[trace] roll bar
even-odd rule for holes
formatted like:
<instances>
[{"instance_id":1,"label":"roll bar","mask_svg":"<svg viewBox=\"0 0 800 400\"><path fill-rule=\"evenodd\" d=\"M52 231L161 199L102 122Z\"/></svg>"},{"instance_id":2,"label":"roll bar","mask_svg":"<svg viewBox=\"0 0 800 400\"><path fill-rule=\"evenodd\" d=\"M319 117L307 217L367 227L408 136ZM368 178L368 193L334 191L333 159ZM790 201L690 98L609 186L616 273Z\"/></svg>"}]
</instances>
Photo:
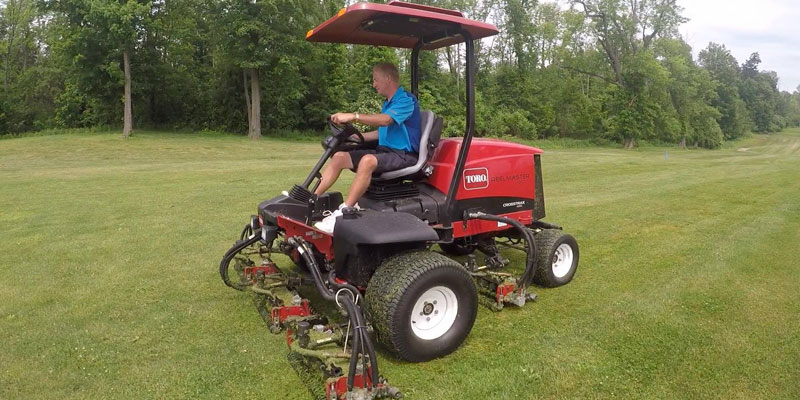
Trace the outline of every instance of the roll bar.
<instances>
[{"instance_id":1,"label":"roll bar","mask_svg":"<svg viewBox=\"0 0 800 400\"><path fill-rule=\"evenodd\" d=\"M466 127L456 165L446 197L445 214L441 220L442 226L448 226L455 220L464 219L454 215L456 211L455 198L468 154L475 128L475 86L476 60L474 48L474 41L468 31L463 30L459 33L465 39L466 77L465 83L466 97ZM411 59L411 88L414 95L419 97L419 53L424 44L424 40L420 40L412 50Z\"/></svg>"}]
</instances>

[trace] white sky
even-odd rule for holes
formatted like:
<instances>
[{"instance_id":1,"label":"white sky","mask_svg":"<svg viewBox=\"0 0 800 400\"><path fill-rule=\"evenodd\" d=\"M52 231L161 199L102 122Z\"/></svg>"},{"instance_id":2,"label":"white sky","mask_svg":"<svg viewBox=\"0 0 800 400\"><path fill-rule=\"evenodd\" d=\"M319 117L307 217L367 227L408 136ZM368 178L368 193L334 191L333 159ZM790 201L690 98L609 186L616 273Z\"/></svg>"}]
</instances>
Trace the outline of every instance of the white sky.
<instances>
[{"instance_id":1,"label":"white sky","mask_svg":"<svg viewBox=\"0 0 800 400\"><path fill-rule=\"evenodd\" d=\"M753 52L758 52L762 61L758 70L769 70L777 72L779 79L779 90L794 92L800 84L800 5L794 0L678 0L678 4L684 8L683 15L691 20L680 27L680 33L688 44L692 46L695 56L711 42L724 44L741 66Z\"/></svg>"}]
</instances>

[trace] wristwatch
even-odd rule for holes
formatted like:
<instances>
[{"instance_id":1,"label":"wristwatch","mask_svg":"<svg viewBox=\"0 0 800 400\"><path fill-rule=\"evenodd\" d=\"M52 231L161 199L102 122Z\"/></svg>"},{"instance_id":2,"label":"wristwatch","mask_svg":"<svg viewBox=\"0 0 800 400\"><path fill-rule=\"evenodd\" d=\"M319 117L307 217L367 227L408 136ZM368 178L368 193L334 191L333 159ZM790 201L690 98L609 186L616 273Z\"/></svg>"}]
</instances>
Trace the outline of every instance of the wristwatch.
<instances>
[{"instance_id":1,"label":"wristwatch","mask_svg":"<svg viewBox=\"0 0 800 400\"><path fill-rule=\"evenodd\" d=\"M357 111L355 114L355 121L358 122L359 122L359 114Z\"/></svg>"}]
</instances>

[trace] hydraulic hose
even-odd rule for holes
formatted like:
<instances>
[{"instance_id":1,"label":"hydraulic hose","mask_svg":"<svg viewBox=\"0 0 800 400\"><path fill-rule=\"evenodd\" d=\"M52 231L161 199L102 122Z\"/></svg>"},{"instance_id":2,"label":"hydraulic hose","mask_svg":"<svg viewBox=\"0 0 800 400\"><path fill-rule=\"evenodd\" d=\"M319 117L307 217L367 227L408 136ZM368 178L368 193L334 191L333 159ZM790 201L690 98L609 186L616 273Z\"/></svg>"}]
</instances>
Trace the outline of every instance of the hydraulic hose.
<instances>
[{"instance_id":1,"label":"hydraulic hose","mask_svg":"<svg viewBox=\"0 0 800 400\"><path fill-rule=\"evenodd\" d=\"M347 387L348 391L352 390L354 383L355 373L357 366L359 356L359 352L363 355L361 344L362 345L363 336L361 333L360 325L358 325L358 321L357 314L354 309L355 307L351 299L346 296L342 302L347 311L350 322L354 328L353 343L353 348L350 360L347 381Z\"/></svg>"},{"instance_id":2,"label":"hydraulic hose","mask_svg":"<svg viewBox=\"0 0 800 400\"><path fill-rule=\"evenodd\" d=\"M354 309L356 309L355 315L357 319L356 330L358 334L362 335L362 342L369 357L370 362L372 385L373 389L377 384L379 375L377 363L377 359L372 342L368 335L362 314L357 308L357 304L354 304ZM358 289L349 284L341 284L335 281L335 275L332 270L329 274L329 282L336 288L342 288L350 290L353 294L358 293ZM346 302L351 302L352 300L346 297ZM366 371L366 366L364 366L364 370Z\"/></svg>"},{"instance_id":3,"label":"hydraulic hose","mask_svg":"<svg viewBox=\"0 0 800 400\"><path fill-rule=\"evenodd\" d=\"M245 240L245 238L250 237L253 233L253 229L251 225L250 224L246 224L240 236L240 240Z\"/></svg>"},{"instance_id":4,"label":"hydraulic hose","mask_svg":"<svg viewBox=\"0 0 800 400\"><path fill-rule=\"evenodd\" d=\"M359 321L359 325L362 336L362 340L366 348L366 350L369 356L371 372L371 376L372 388L376 387L379 380L379 372L377 363L377 359L374 347L366 329L366 325L361 313L357 311L356 316Z\"/></svg>"},{"instance_id":5,"label":"hydraulic hose","mask_svg":"<svg viewBox=\"0 0 800 400\"><path fill-rule=\"evenodd\" d=\"M521 233L527 244L527 251L526 266L525 270L521 276L517 281L516 286L523 289L527 287L531 282L535 271L536 249L534 239L532 233L526 227L516 220L508 218L481 212L471 212L467 214L467 219L476 219L502 222L514 226Z\"/></svg>"},{"instance_id":6,"label":"hydraulic hose","mask_svg":"<svg viewBox=\"0 0 800 400\"><path fill-rule=\"evenodd\" d=\"M299 255L303 258L311 273L315 284L319 292L326 300L335 301L335 293L329 288L325 286L318 266L311 252L307 247L302 239L297 240L294 236L287 239L287 243L292 246L297 250Z\"/></svg>"},{"instance_id":7,"label":"hydraulic hose","mask_svg":"<svg viewBox=\"0 0 800 400\"><path fill-rule=\"evenodd\" d=\"M246 248L260 240L260 228L251 235L251 237L243 241L239 241L225 253L220 263L219 271L222 279L225 284L226 285L237 290L243 291L246 285L232 283L228 277L227 273L230 262L234 256Z\"/></svg>"},{"instance_id":8,"label":"hydraulic hose","mask_svg":"<svg viewBox=\"0 0 800 400\"><path fill-rule=\"evenodd\" d=\"M336 281L335 272L331 270L328 275L328 280L331 285L336 289L344 288L350 290L354 295L360 292L355 286L348 283L340 283Z\"/></svg>"},{"instance_id":9,"label":"hydraulic hose","mask_svg":"<svg viewBox=\"0 0 800 400\"><path fill-rule=\"evenodd\" d=\"M365 348L370 360L372 387L376 387L379 375L378 371L377 360L373 346L367 333L362 314L354 302L355 296L358 292L357 288L349 284L339 284L334 279L332 271L329 275L329 284L340 289L345 289L351 292L352 297L344 296L342 302L351 324L354 328L354 340L347 380L348 391L352 389L359 355L364 356ZM324 283L320 269L305 241L291 236L286 242L297 250L308 266L320 295L327 300L336 301L336 293ZM363 360L363 373L366 374L366 362Z\"/></svg>"}]
</instances>

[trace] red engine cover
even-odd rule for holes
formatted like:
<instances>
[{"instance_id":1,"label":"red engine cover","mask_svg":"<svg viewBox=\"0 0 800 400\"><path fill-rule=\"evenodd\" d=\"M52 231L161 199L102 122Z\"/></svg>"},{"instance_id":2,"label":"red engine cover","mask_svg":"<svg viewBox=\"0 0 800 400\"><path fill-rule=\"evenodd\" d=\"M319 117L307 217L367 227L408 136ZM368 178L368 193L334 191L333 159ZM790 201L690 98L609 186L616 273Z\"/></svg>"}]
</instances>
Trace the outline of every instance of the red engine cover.
<instances>
[{"instance_id":1,"label":"red engine cover","mask_svg":"<svg viewBox=\"0 0 800 400\"><path fill-rule=\"evenodd\" d=\"M525 225L530 224L533 219L532 212L536 191L535 155L543 153L541 149L495 139L473 139L469 151L463 172L458 182L459 186L455 196L456 201L465 206L489 209L493 212L519 221ZM435 169L428 182L442 192L447 194L452 179L462 142L461 138L449 138L441 140L431 163ZM466 224L453 224L453 237L468 236L486 232L503 230L510 228L505 224L490 221L470 220Z\"/></svg>"},{"instance_id":2,"label":"red engine cover","mask_svg":"<svg viewBox=\"0 0 800 400\"><path fill-rule=\"evenodd\" d=\"M492 197L501 197L533 199L535 195L534 155L544 153L541 149L495 139L473 139L471 145L456 195L456 200ZM431 163L435 169L428 182L445 194L449 188L462 142L462 138L447 138L441 140Z\"/></svg>"}]
</instances>

